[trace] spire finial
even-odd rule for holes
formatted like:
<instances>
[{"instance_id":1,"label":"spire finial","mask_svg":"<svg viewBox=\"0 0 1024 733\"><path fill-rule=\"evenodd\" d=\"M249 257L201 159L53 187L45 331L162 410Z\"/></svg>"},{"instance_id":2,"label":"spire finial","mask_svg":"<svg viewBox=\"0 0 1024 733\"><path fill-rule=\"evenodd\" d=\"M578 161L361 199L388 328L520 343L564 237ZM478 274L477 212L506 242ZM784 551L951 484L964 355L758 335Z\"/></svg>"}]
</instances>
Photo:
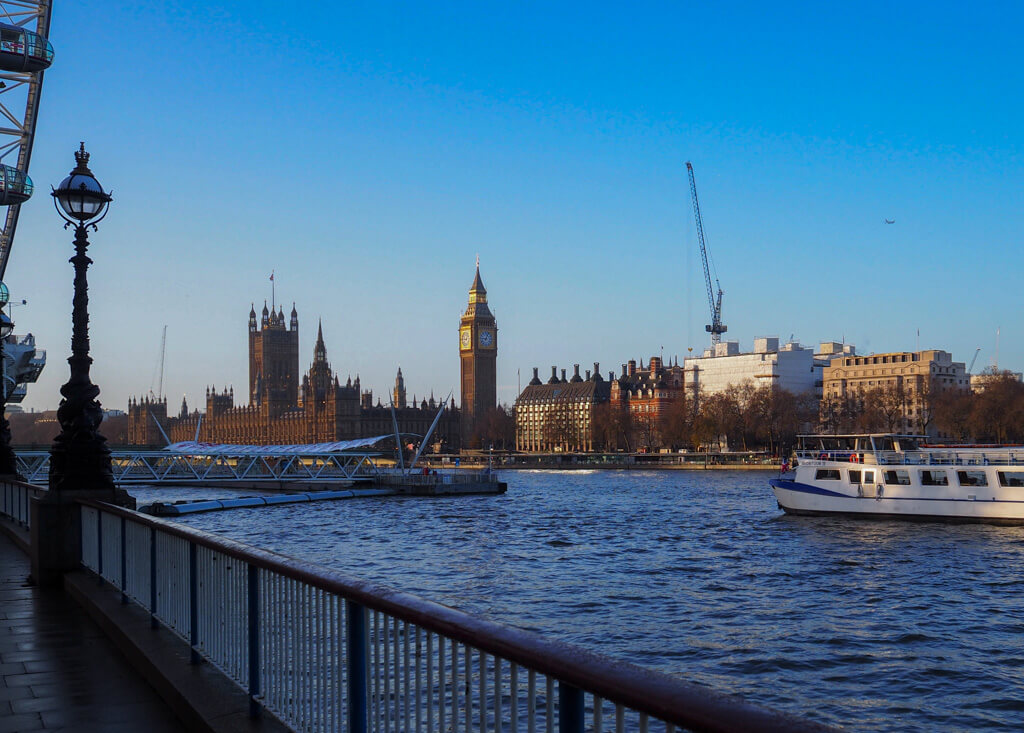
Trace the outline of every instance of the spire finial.
<instances>
[{"instance_id":1,"label":"spire finial","mask_svg":"<svg viewBox=\"0 0 1024 733\"><path fill-rule=\"evenodd\" d=\"M476 256L476 268L479 269L480 262L480 258L478 253Z\"/></svg>"},{"instance_id":2,"label":"spire finial","mask_svg":"<svg viewBox=\"0 0 1024 733\"><path fill-rule=\"evenodd\" d=\"M92 174L88 167L90 155L85 149L83 140L80 144L80 149L74 153L76 164L76 170L72 173L81 174L87 174L91 176Z\"/></svg>"}]
</instances>

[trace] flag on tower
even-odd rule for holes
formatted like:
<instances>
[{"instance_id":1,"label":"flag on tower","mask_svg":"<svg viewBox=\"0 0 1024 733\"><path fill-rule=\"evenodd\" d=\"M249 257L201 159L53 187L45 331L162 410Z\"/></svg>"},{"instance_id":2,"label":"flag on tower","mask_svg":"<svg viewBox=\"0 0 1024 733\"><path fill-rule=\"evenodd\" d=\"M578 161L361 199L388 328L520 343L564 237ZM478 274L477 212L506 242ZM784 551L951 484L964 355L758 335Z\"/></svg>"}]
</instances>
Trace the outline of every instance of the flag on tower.
<instances>
[{"instance_id":1,"label":"flag on tower","mask_svg":"<svg viewBox=\"0 0 1024 733\"><path fill-rule=\"evenodd\" d=\"M272 271L272 273L269 279L272 283L274 280L274 271Z\"/></svg>"}]
</instances>

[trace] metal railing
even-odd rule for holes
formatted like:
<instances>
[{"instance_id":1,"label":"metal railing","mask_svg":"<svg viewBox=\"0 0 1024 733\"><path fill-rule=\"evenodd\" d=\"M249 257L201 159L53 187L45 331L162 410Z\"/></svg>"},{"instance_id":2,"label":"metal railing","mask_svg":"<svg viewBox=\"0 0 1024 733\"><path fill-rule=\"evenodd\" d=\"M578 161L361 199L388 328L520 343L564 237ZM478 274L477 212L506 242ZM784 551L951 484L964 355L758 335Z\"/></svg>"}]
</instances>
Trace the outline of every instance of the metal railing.
<instances>
[{"instance_id":1,"label":"metal railing","mask_svg":"<svg viewBox=\"0 0 1024 733\"><path fill-rule=\"evenodd\" d=\"M855 462L882 465L1024 465L1024 448L1006 449L978 449L931 448L914 451L864 451L848 450L828 451L806 450L797 452L798 458L848 462L855 456Z\"/></svg>"},{"instance_id":2,"label":"metal railing","mask_svg":"<svg viewBox=\"0 0 1024 733\"><path fill-rule=\"evenodd\" d=\"M468 614L326 568L109 505L82 502L82 564L121 590L124 602L133 601L148 609L154 627L161 623L190 644L193 664L205 658L249 693L253 715L263 708L297 731L397 732L494 730L518 733L604 731L673 731L679 728L716 731L823 730L825 726L760 708L700 686Z\"/></svg>"},{"instance_id":3,"label":"metal railing","mask_svg":"<svg viewBox=\"0 0 1024 733\"><path fill-rule=\"evenodd\" d=\"M38 487L19 482L3 481L0 485L0 514L8 517L26 529L30 527L30 498L41 495L46 492Z\"/></svg>"},{"instance_id":4,"label":"metal railing","mask_svg":"<svg viewBox=\"0 0 1024 733\"><path fill-rule=\"evenodd\" d=\"M113 451L112 456L112 471L115 484L120 485L171 483L233 483L259 481L338 481L371 480L376 474L376 468L369 453L301 454L264 455L215 453L207 454L185 454L156 450L152 451ZM17 452L18 471L31 483L46 483L48 478L50 454L48 450Z\"/></svg>"}]
</instances>

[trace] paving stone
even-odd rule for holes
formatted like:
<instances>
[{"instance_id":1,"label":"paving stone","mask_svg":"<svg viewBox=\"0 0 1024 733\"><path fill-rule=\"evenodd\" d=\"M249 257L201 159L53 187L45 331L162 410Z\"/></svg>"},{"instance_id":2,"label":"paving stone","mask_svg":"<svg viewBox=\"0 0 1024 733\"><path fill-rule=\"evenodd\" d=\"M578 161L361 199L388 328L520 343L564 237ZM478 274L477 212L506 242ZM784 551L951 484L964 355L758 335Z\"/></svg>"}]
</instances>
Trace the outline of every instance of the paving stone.
<instances>
[{"instance_id":1,"label":"paving stone","mask_svg":"<svg viewBox=\"0 0 1024 733\"><path fill-rule=\"evenodd\" d=\"M5 675L2 680L7 687L16 687L36 685L51 682L53 678L53 673L26 673Z\"/></svg>"},{"instance_id":2,"label":"paving stone","mask_svg":"<svg viewBox=\"0 0 1024 733\"><path fill-rule=\"evenodd\" d=\"M147 733L178 733L185 730L171 710L128 664L99 628L63 590L41 589L24 585L28 572L28 559L4 534L0 533L0 661L0 731L67 730L79 733L97 732L140 731Z\"/></svg>"},{"instance_id":3,"label":"paving stone","mask_svg":"<svg viewBox=\"0 0 1024 733\"><path fill-rule=\"evenodd\" d=\"M0 684L0 701L6 701L18 699L26 699L36 697L31 687L10 687Z\"/></svg>"},{"instance_id":4,"label":"paving stone","mask_svg":"<svg viewBox=\"0 0 1024 733\"><path fill-rule=\"evenodd\" d=\"M43 660L52 658L53 655L44 651L36 650L19 650L15 649L5 650L2 640L0 642L0 662L8 663L9 662L22 662Z\"/></svg>"},{"instance_id":5,"label":"paving stone","mask_svg":"<svg viewBox=\"0 0 1024 733\"><path fill-rule=\"evenodd\" d=\"M17 714L26 713L37 713L45 711L58 710L67 705L66 699L59 697L36 697L27 699L10 701L10 705L13 712Z\"/></svg>"},{"instance_id":6,"label":"paving stone","mask_svg":"<svg viewBox=\"0 0 1024 733\"><path fill-rule=\"evenodd\" d=\"M44 726L41 716L37 713L28 713L26 714L9 716L0 720L0 733L20 733L24 731L42 730Z\"/></svg>"}]
</instances>

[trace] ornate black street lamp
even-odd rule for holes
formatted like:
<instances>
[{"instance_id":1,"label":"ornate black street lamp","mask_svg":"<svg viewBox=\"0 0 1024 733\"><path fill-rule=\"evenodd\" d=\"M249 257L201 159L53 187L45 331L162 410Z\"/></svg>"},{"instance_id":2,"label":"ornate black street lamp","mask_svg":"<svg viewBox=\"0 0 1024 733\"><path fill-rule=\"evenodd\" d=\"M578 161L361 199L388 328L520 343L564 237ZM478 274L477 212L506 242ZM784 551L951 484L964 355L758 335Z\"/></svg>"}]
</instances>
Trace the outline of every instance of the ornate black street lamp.
<instances>
[{"instance_id":1,"label":"ornate black street lamp","mask_svg":"<svg viewBox=\"0 0 1024 733\"><path fill-rule=\"evenodd\" d=\"M68 360L71 374L70 379L61 389L62 398L57 415L61 430L51 448L49 487L51 492L105 492L104 500L133 505L134 501L125 492L115 489L112 475L110 451L98 429L103 417L101 407L97 399L100 389L91 382L89 373L92 360L89 355L87 267L93 262L86 254L88 245L87 228L91 226L95 232L97 223L105 217L112 197L105 192L88 167L89 157L83 142L75 155L77 165L52 193L57 211L65 221L65 228L75 226L75 255L69 260L74 266L72 353Z\"/></svg>"},{"instance_id":2,"label":"ornate black street lamp","mask_svg":"<svg viewBox=\"0 0 1024 733\"><path fill-rule=\"evenodd\" d=\"M4 345L8 337L13 332L14 324L8 316L3 311L9 301L9 292L7 286L0 281L0 366L0 411L0 475L19 478L15 455L11 447L11 436L9 423L6 416L6 401L9 390L8 384L14 385L14 379L7 374L6 361L4 350Z\"/></svg>"}]
</instances>

